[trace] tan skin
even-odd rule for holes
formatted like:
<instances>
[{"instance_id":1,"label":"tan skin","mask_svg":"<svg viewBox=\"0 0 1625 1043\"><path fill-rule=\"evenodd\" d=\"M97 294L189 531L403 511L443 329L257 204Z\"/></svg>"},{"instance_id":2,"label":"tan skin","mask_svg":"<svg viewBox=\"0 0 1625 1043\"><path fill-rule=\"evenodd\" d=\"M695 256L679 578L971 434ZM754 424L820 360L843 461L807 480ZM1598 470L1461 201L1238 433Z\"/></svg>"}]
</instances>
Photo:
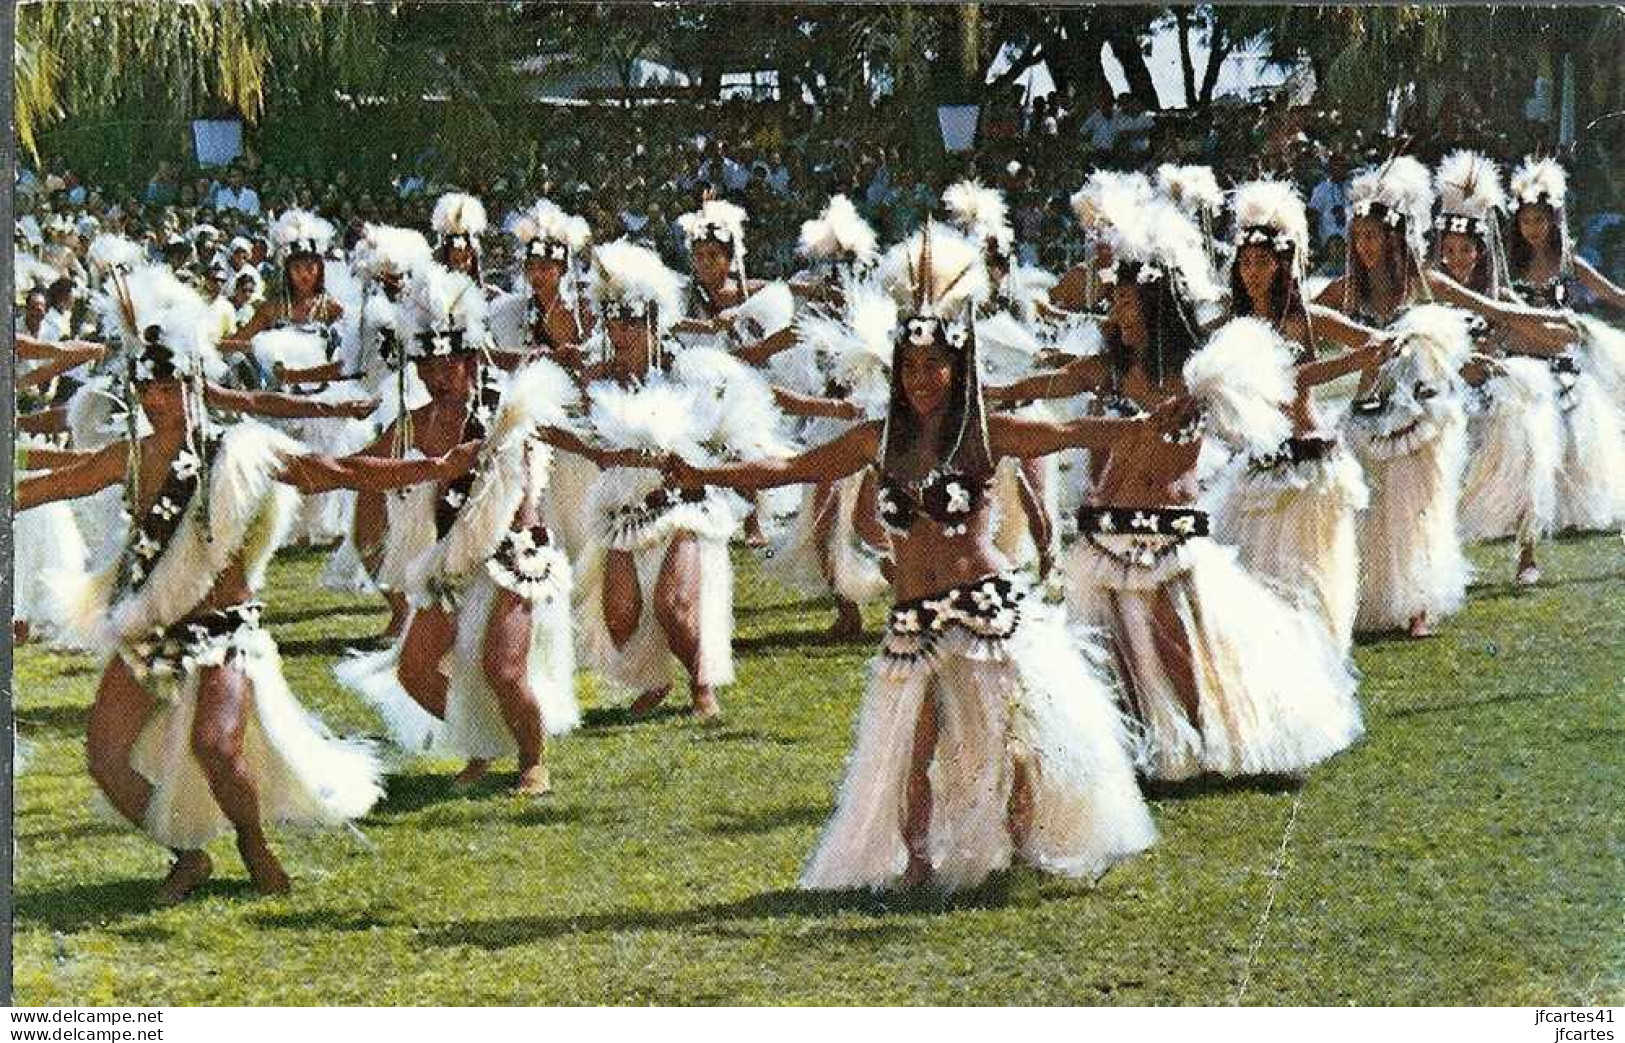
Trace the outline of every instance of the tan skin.
<instances>
[{"instance_id":1,"label":"tan skin","mask_svg":"<svg viewBox=\"0 0 1625 1043\"><path fill-rule=\"evenodd\" d=\"M540 306L553 343L561 346L552 352L553 359L572 372L581 368L582 358L578 345L592 333L593 321L590 315L567 306L560 293L565 267L557 262L535 257L526 258L523 268L524 277L534 299Z\"/></svg>"},{"instance_id":2,"label":"tan skin","mask_svg":"<svg viewBox=\"0 0 1625 1043\"><path fill-rule=\"evenodd\" d=\"M243 754L245 726L252 709L252 690L240 667L231 662L201 669L191 746L216 801L236 832L238 849L256 887L264 894L288 891L291 882L268 844L259 815L258 794ZM137 680L121 656L114 655L103 673L87 727L87 755L90 773L115 808L134 825L142 825L152 785L130 765L131 749L159 703ZM469 444L437 460L389 461L356 456L338 459L311 455L288 456L276 478L309 494L343 488L383 490L459 474L473 464L477 447ZM150 509L186 439L181 383L163 380L142 386L138 395L154 430L138 444L139 497L134 509L138 515ZM22 481L17 492L19 510L43 503L91 495L124 480L128 458L127 445L115 444L49 473ZM176 861L159 894L164 903L178 902L210 876L213 864L202 850L176 851ZM225 608L251 598L254 592L240 558L223 570L194 612Z\"/></svg>"},{"instance_id":3,"label":"tan skin","mask_svg":"<svg viewBox=\"0 0 1625 1043\"><path fill-rule=\"evenodd\" d=\"M1179 427L1187 410L1182 400L1175 400L1151 421L1076 420L1056 424L993 414L987 421L992 461L1009 456L1027 460L1078 446L1151 462L1149 472L1130 479L1127 467L1113 472L1112 483L1102 491L1116 502L1167 505L1172 494L1167 487L1194 463L1194 452L1181 453L1182 464L1168 459L1161 432ZM964 534L948 535L935 521L921 515L905 533L890 536L895 562L892 579L899 601L928 597L1008 569L1008 563L992 543L992 504L984 502L968 517ZM664 464L672 479L683 486L726 485L746 492L791 484L831 484L869 467L881 456L883 424L875 420L855 427L834 440L787 460L770 460L697 469L674 457ZM904 474L923 475L938 464L934 447L941 443L953 377L953 358L940 348L909 345L899 350L897 363L904 394L919 423L919 438L898 468ZM931 798L928 769L937 751L938 725L934 688L923 702L913 736L905 808L900 826L909 855L904 886L917 886L930 878L928 850ZM1008 827L1016 847L1022 846L1032 822L1031 763L1018 760L1008 813Z\"/></svg>"},{"instance_id":4,"label":"tan skin","mask_svg":"<svg viewBox=\"0 0 1625 1043\"><path fill-rule=\"evenodd\" d=\"M533 612L528 602L506 590L497 591L482 644L482 668L519 749L519 769L514 789L523 795L539 796L551 790L545 762L545 731L527 670ZM398 677L403 687L424 709L438 717L444 718L449 680L440 665L457 637L457 616L431 602L411 613L401 646ZM467 418L466 405L478 365L474 354L418 360L418 372L431 396L431 402L413 413L414 447L432 457L460 440ZM599 462L607 457L567 432L543 427L535 433L544 442ZM458 786L467 785L486 775L490 762L472 758L455 780ZM514 522L527 527L541 522L540 504L528 498L518 509ZM393 426L374 445L393 445ZM437 498L442 492L454 475L435 489Z\"/></svg>"},{"instance_id":5,"label":"tan skin","mask_svg":"<svg viewBox=\"0 0 1625 1043\"><path fill-rule=\"evenodd\" d=\"M1531 245L1533 257L1528 272L1516 273L1522 281L1539 285L1551 282L1561 274L1561 258L1548 245L1553 217L1550 208L1537 205L1524 205L1519 208L1514 223L1514 233ZM1605 277L1585 258L1576 255L1571 259L1573 275L1597 298L1616 310L1625 310L1625 290Z\"/></svg>"},{"instance_id":6,"label":"tan skin","mask_svg":"<svg viewBox=\"0 0 1625 1043\"><path fill-rule=\"evenodd\" d=\"M343 316L343 308L336 300L317 290L324 268L322 259L301 255L291 260L287 266L289 302L271 298L262 302L248 322L220 342L221 354L249 351L252 337L281 321L297 324L313 322L331 325ZM278 379L286 383L318 382L336 380L343 376L341 364L333 362L321 366L299 369L278 369Z\"/></svg>"}]
</instances>

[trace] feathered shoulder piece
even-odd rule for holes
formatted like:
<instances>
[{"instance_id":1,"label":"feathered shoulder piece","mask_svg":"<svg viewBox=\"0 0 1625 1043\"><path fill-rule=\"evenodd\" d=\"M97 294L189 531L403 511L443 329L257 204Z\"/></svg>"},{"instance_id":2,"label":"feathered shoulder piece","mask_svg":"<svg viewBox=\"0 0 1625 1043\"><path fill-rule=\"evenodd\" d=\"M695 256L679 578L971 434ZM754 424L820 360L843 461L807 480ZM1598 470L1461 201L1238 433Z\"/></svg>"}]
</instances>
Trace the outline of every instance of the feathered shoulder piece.
<instances>
[{"instance_id":1,"label":"feathered shoulder piece","mask_svg":"<svg viewBox=\"0 0 1625 1043\"><path fill-rule=\"evenodd\" d=\"M562 427L569 423L568 412L579 400L579 393L573 380L561 367L549 359L537 358L526 363L512 374L507 383L488 438L499 443L511 437L528 437L540 426Z\"/></svg>"},{"instance_id":2,"label":"feathered shoulder piece","mask_svg":"<svg viewBox=\"0 0 1625 1043\"><path fill-rule=\"evenodd\" d=\"M711 200L704 203L698 210L678 216L677 223L687 240L691 250L701 242L712 241L724 246L737 258L745 257L744 226L748 215L742 207L724 200Z\"/></svg>"},{"instance_id":3,"label":"feathered shoulder piece","mask_svg":"<svg viewBox=\"0 0 1625 1043\"><path fill-rule=\"evenodd\" d=\"M1563 210L1566 204L1567 186L1567 176L1562 166L1553 158L1537 158L1532 156L1526 158L1517 168L1511 179L1511 192L1518 205L1543 202L1558 210Z\"/></svg>"},{"instance_id":4,"label":"feathered shoulder piece","mask_svg":"<svg viewBox=\"0 0 1625 1043\"><path fill-rule=\"evenodd\" d=\"M1413 250L1420 252L1425 242L1425 232L1430 223L1433 199L1431 178L1425 166L1411 156L1397 156L1383 164L1365 168L1355 174L1349 185L1350 211L1357 217L1375 217L1391 227L1397 227L1403 222L1406 228L1407 238Z\"/></svg>"},{"instance_id":5,"label":"feathered shoulder piece","mask_svg":"<svg viewBox=\"0 0 1625 1043\"><path fill-rule=\"evenodd\" d=\"M877 238L872 228L845 195L838 194L831 197L823 212L819 217L804 223L801 228L800 249L805 256L815 260L869 262L875 258L877 250Z\"/></svg>"},{"instance_id":6,"label":"feathered shoulder piece","mask_svg":"<svg viewBox=\"0 0 1625 1043\"><path fill-rule=\"evenodd\" d=\"M90 271L100 278L114 272L130 271L144 261L144 250L139 244L121 235L110 233L96 235L90 242L86 256Z\"/></svg>"},{"instance_id":7,"label":"feathered shoulder piece","mask_svg":"<svg viewBox=\"0 0 1625 1043\"><path fill-rule=\"evenodd\" d=\"M1203 213L1216 215L1223 207L1223 194L1212 169L1204 165L1187 165L1163 164L1157 169L1156 180L1158 189L1181 211L1193 217Z\"/></svg>"},{"instance_id":8,"label":"feathered shoulder piece","mask_svg":"<svg viewBox=\"0 0 1625 1043\"><path fill-rule=\"evenodd\" d=\"M1465 150L1459 150L1448 155L1439 165L1435 178L1441 211L1434 224L1440 231L1473 232L1483 233L1492 214L1504 208L1506 199L1496 163L1481 154Z\"/></svg>"},{"instance_id":9,"label":"feathered shoulder piece","mask_svg":"<svg viewBox=\"0 0 1625 1043\"><path fill-rule=\"evenodd\" d=\"M284 261L296 256L323 256L334 238L335 230L331 223L312 212L293 208L282 213L271 225L269 232L272 248L277 257Z\"/></svg>"},{"instance_id":10,"label":"feathered shoulder piece","mask_svg":"<svg viewBox=\"0 0 1625 1043\"><path fill-rule=\"evenodd\" d=\"M593 253L590 295L606 319L643 319L652 317L657 331L665 331L682 316L684 279L666 266L654 251L623 238L599 247Z\"/></svg>"},{"instance_id":11,"label":"feathered shoulder piece","mask_svg":"<svg viewBox=\"0 0 1625 1043\"><path fill-rule=\"evenodd\" d=\"M432 261L432 251L425 237L416 230L381 224L366 224L361 241L355 245L353 265L359 274L368 279L377 279L391 274L405 275Z\"/></svg>"},{"instance_id":12,"label":"feathered shoulder piece","mask_svg":"<svg viewBox=\"0 0 1625 1043\"><path fill-rule=\"evenodd\" d=\"M123 349L133 357L137 379L169 379L192 370L196 364L211 367L214 346L207 306L197 292L180 281L166 265L148 264L109 278L93 303L105 329L115 331Z\"/></svg>"},{"instance_id":13,"label":"feathered shoulder piece","mask_svg":"<svg viewBox=\"0 0 1625 1043\"><path fill-rule=\"evenodd\" d=\"M945 225L932 221L923 229L889 250L882 259L879 273L882 284L892 296L907 319L922 318L959 319L968 307L981 302L987 295L989 287L981 246Z\"/></svg>"},{"instance_id":14,"label":"feathered shoulder piece","mask_svg":"<svg viewBox=\"0 0 1625 1043\"><path fill-rule=\"evenodd\" d=\"M523 258L535 257L566 263L586 247L590 239L590 228L585 219L567 213L550 200L540 199L516 219L511 230L520 245Z\"/></svg>"},{"instance_id":15,"label":"feathered shoulder piece","mask_svg":"<svg viewBox=\"0 0 1625 1043\"><path fill-rule=\"evenodd\" d=\"M1081 225L1090 231L1103 232L1150 201L1155 196L1150 182L1142 173L1106 170L1096 170L1071 198L1071 206Z\"/></svg>"},{"instance_id":16,"label":"feathered shoulder piece","mask_svg":"<svg viewBox=\"0 0 1625 1043\"><path fill-rule=\"evenodd\" d=\"M1206 421L1222 439L1255 454L1274 451L1291 433L1291 425L1283 410L1296 393L1291 350L1275 329L1263 321L1245 317L1226 322L1186 363L1182 374L1189 394L1201 404Z\"/></svg>"},{"instance_id":17,"label":"feathered shoulder piece","mask_svg":"<svg viewBox=\"0 0 1625 1043\"><path fill-rule=\"evenodd\" d=\"M1398 359L1414 368L1420 378L1430 383L1451 384L1472 353L1471 325L1469 313L1453 307L1437 304L1426 304L1409 308L1389 329L1400 340Z\"/></svg>"},{"instance_id":18,"label":"feathered shoulder piece","mask_svg":"<svg viewBox=\"0 0 1625 1043\"><path fill-rule=\"evenodd\" d=\"M477 248L478 238L487 228L487 215L483 204L476 198L466 193L453 192L442 195L437 201L431 216L431 228L443 242L454 242L472 248Z\"/></svg>"},{"instance_id":19,"label":"feathered shoulder piece","mask_svg":"<svg viewBox=\"0 0 1625 1043\"><path fill-rule=\"evenodd\" d=\"M963 180L948 187L941 196L951 224L960 231L985 244L991 241L1001 253L1009 253L1013 246L1014 234L1008 219L1008 208L1002 191L973 180Z\"/></svg>"},{"instance_id":20,"label":"feathered shoulder piece","mask_svg":"<svg viewBox=\"0 0 1625 1043\"><path fill-rule=\"evenodd\" d=\"M1138 282L1146 284L1169 278L1174 279L1180 288L1180 295L1194 305L1208 304L1219 299L1220 291L1207 254L1203 235L1193 222L1170 203L1158 199L1125 215L1114 224L1109 237L1114 265L1102 273L1103 280L1111 282L1127 277L1130 271Z\"/></svg>"},{"instance_id":21,"label":"feathered shoulder piece","mask_svg":"<svg viewBox=\"0 0 1625 1043\"><path fill-rule=\"evenodd\" d=\"M1294 250L1297 260L1307 262L1309 243L1305 205L1295 186L1287 182L1275 180L1256 180L1240 185L1234 198L1234 211L1237 246L1264 242L1280 253Z\"/></svg>"}]
</instances>

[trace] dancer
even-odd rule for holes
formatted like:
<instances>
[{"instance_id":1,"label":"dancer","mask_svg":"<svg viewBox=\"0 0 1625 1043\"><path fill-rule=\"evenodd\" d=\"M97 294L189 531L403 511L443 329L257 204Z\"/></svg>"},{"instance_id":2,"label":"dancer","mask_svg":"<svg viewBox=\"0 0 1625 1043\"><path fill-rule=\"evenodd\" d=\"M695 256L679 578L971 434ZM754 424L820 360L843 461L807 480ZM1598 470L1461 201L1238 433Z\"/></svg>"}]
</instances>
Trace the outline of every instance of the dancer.
<instances>
[{"instance_id":1,"label":"dancer","mask_svg":"<svg viewBox=\"0 0 1625 1043\"><path fill-rule=\"evenodd\" d=\"M296 442L251 420L215 431L204 410L203 364L210 351L206 312L197 296L158 267L120 277L98 303L110 327L117 328L127 359L130 439L20 483L17 502L24 510L126 482L132 536L116 562L81 581L52 584L87 638L109 655L87 729L90 773L118 812L177 856L159 898L177 902L209 877L213 867L202 846L225 829L235 830L239 852L261 893L287 891L290 881L265 839L265 821L332 827L364 815L382 795L376 763L367 747L335 739L301 707L283 677L275 644L259 624L260 604L254 598L281 532L291 521L295 487L308 491L346 486L391 487L456 474L472 462L471 448L437 461L338 460L305 454ZM152 431L137 436L137 406Z\"/></svg>"},{"instance_id":2,"label":"dancer","mask_svg":"<svg viewBox=\"0 0 1625 1043\"><path fill-rule=\"evenodd\" d=\"M912 887L927 883L949 890L973 888L1018 858L1047 872L1092 879L1154 842L1154 828L1134 781L1123 726L1105 680L1089 666L1053 611L1027 589L992 543L989 489L997 459L1006 454L1039 455L1048 450L1046 428L1010 417L985 415L977 377L972 308L988 286L978 247L941 226L929 225L884 261L888 283L904 308L886 418L861 424L835 440L786 461L697 468L674 458L668 465L673 477L692 489L714 482L751 490L801 481L827 483L874 465L881 473L883 519L892 536L898 601L870 675L837 807L801 876L801 887L814 890Z\"/></svg>"},{"instance_id":3,"label":"dancer","mask_svg":"<svg viewBox=\"0 0 1625 1043\"><path fill-rule=\"evenodd\" d=\"M400 638L390 650L340 663L335 675L379 712L396 742L409 751L453 755L468 759L454 783L463 787L484 776L494 758L517 755L516 793L539 797L552 789L545 757L546 734L563 735L580 723L573 685L574 661L570 623L571 563L556 545L541 515L551 453L547 441L585 449L562 429L565 405L580 397L569 377L548 359L534 359L502 385L481 353L489 343L485 300L469 277L436 264L413 273L400 341L406 358L413 358L435 397L459 387L464 395L461 425L434 425L483 447L475 470L452 481L414 491L403 510L431 517L433 545L406 565L406 587L414 609Z\"/></svg>"},{"instance_id":4,"label":"dancer","mask_svg":"<svg viewBox=\"0 0 1625 1043\"><path fill-rule=\"evenodd\" d=\"M1210 517L1197 507L1195 474L1205 441L1217 438L1254 457L1278 449L1292 432L1285 410L1295 394L1289 352L1272 330L1254 318L1232 320L1199 351L1195 303L1213 292L1199 231L1165 202L1118 223L1111 236L1112 265L1100 274L1113 289L1104 351L1112 388L1141 408L1165 410L1187 393L1202 407L1175 432L1136 428L1134 435L1096 449L1097 477L1079 519L1080 537L1066 561L1067 597L1080 618L1109 632L1130 706L1148 733L1148 776L1174 782L1209 772L1227 776L1299 775L1358 740L1363 730L1353 682L1325 617L1277 594L1238 563L1235 551L1210 538Z\"/></svg>"},{"instance_id":5,"label":"dancer","mask_svg":"<svg viewBox=\"0 0 1625 1043\"><path fill-rule=\"evenodd\" d=\"M500 289L485 282L483 268L483 251L480 238L487 228L487 211L478 199L466 193L450 192L439 197L431 215L431 227L436 237L433 259L451 270L465 274L480 288L488 301L500 294Z\"/></svg>"}]
</instances>

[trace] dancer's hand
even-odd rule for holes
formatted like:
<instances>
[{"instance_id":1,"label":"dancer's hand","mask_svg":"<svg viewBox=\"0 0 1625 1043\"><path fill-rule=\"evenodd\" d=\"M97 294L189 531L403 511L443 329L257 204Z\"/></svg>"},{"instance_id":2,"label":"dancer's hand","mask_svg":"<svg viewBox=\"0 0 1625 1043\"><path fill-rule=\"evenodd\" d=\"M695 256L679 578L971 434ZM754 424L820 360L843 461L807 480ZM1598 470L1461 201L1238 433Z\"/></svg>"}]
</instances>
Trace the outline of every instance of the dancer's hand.
<instances>
[{"instance_id":1,"label":"dancer's hand","mask_svg":"<svg viewBox=\"0 0 1625 1043\"><path fill-rule=\"evenodd\" d=\"M458 445L446 453L441 459L443 471L442 480L456 478L471 469L477 461L483 442L479 440L471 440Z\"/></svg>"},{"instance_id":2,"label":"dancer's hand","mask_svg":"<svg viewBox=\"0 0 1625 1043\"><path fill-rule=\"evenodd\" d=\"M378 401L367 399L342 402L337 404L336 415L343 417L361 420L369 418L376 410L378 406Z\"/></svg>"},{"instance_id":3,"label":"dancer's hand","mask_svg":"<svg viewBox=\"0 0 1625 1043\"><path fill-rule=\"evenodd\" d=\"M663 459L660 466L668 484L678 488L694 488L706 484L700 471L675 454L667 454Z\"/></svg>"},{"instance_id":4,"label":"dancer's hand","mask_svg":"<svg viewBox=\"0 0 1625 1043\"><path fill-rule=\"evenodd\" d=\"M1193 397L1186 395L1179 395L1166 400L1152 412L1149 421L1158 432L1164 434L1172 434L1194 423L1200 411L1200 403Z\"/></svg>"}]
</instances>

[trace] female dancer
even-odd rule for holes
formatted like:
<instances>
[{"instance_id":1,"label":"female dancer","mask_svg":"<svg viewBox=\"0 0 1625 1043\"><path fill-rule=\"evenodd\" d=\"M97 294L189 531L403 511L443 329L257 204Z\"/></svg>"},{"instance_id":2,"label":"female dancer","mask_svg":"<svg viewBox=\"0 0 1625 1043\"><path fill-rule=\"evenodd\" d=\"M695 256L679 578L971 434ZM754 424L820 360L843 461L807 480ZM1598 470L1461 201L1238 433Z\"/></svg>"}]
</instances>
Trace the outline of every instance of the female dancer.
<instances>
[{"instance_id":1,"label":"female dancer","mask_svg":"<svg viewBox=\"0 0 1625 1043\"><path fill-rule=\"evenodd\" d=\"M413 609L400 639L389 650L341 663L334 673L380 713L397 743L408 751L453 754L468 760L455 782L464 786L485 775L493 759L512 754L519 758L515 792L535 796L550 792L544 736L564 734L580 723L573 687L574 662L570 622L570 562L553 540L540 512L551 456L547 440L586 451L558 427L578 393L565 373L548 360L533 360L503 384L481 353L489 343L485 300L469 277L434 264L414 272L404 298L397 366L413 360L433 399L425 409L419 444L432 449L443 440L482 445L476 469L452 481L412 491L396 512L413 548L424 547L419 528L428 528L428 546L404 564L404 576Z\"/></svg>"},{"instance_id":2,"label":"female dancer","mask_svg":"<svg viewBox=\"0 0 1625 1043\"><path fill-rule=\"evenodd\" d=\"M271 555L296 506L291 485L306 492L348 486L387 488L456 474L472 463L472 447L436 461L337 460L302 453L296 442L256 422L243 421L222 432L210 429L204 405L202 361L210 349L202 301L165 271L150 267L120 278L101 301L127 352L131 438L22 483L17 498L21 508L92 493L124 481L134 521L125 551L110 566L60 593L84 632L110 655L90 716L87 744L91 774L116 810L177 856L159 897L177 902L211 875L212 865L202 848L213 837L230 828L256 887L264 893L287 891L290 881L266 841L264 821L334 826L364 815L381 796L376 763L367 747L337 740L300 706L283 677L275 644L259 624L260 603L254 600ZM137 438L136 405L152 429Z\"/></svg>"},{"instance_id":3,"label":"female dancer","mask_svg":"<svg viewBox=\"0 0 1625 1043\"><path fill-rule=\"evenodd\" d=\"M1270 451L1235 460L1216 488L1212 503L1213 527L1220 541L1237 547L1243 564L1323 620L1341 651L1349 650L1359 590L1354 515L1368 504L1368 493L1363 475L1334 428L1327 429L1315 405L1313 388L1379 362L1384 344L1373 344L1375 333L1307 300L1304 289L1308 259L1308 232L1304 206L1294 187L1282 181L1255 181L1240 186L1235 195L1235 256L1229 277L1233 315L1266 321L1287 344L1294 360L1295 393L1287 411L1292 427L1290 438ZM1355 349L1337 358L1317 357L1319 340ZM1258 343L1270 346L1273 340L1260 334Z\"/></svg>"},{"instance_id":4,"label":"female dancer","mask_svg":"<svg viewBox=\"0 0 1625 1043\"><path fill-rule=\"evenodd\" d=\"M1516 583L1529 586L1539 580L1535 543L1551 532L1554 521L1557 473L1561 457L1562 433L1555 379L1545 359L1518 357L1519 343L1485 327L1481 354L1462 373L1472 390L1468 403L1469 460L1463 481L1460 515L1463 538L1470 541L1513 538L1517 546ZM1435 175L1441 210L1434 222L1433 265L1463 287L1493 300L1509 296L1498 220L1507 200L1494 162L1473 152L1458 151L1443 159Z\"/></svg>"},{"instance_id":5,"label":"female dancer","mask_svg":"<svg viewBox=\"0 0 1625 1043\"><path fill-rule=\"evenodd\" d=\"M1625 409L1625 341L1618 331L1592 317L1577 317L1578 331L1550 363L1558 384L1563 433L1562 460L1558 471L1556 525L1561 530L1599 531L1615 528L1625 516L1625 440L1620 413ZM1513 293L1536 307L1571 307L1574 288L1582 285L1606 305L1625 308L1625 294L1572 251L1566 221L1567 176L1554 160L1529 158L1515 171L1511 184L1515 205L1508 254Z\"/></svg>"},{"instance_id":6,"label":"female dancer","mask_svg":"<svg viewBox=\"0 0 1625 1043\"><path fill-rule=\"evenodd\" d=\"M437 201L431 216L431 227L436 237L433 259L451 270L467 275L481 290L489 301L501 291L483 280L481 236L487 228L487 215L483 203L467 193L451 192L442 195Z\"/></svg>"},{"instance_id":7,"label":"female dancer","mask_svg":"<svg viewBox=\"0 0 1625 1043\"><path fill-rule=\"evenodd\" d=\"M491 308L491 326L495 347L520 359L549 358L573 375L580 373L585 362L581 347L591 339L595 327L580 276L591 234L585 219L568 214L546 199L537 202L517 219L511 231L519 243L523 289L496 299ZM588 540L585 513L580 509L598 473L590 460L575 454L564 454L554 459L546 509L549 527L558 534L571 560L579 560Z\"/></svg>"},{"instance_id":8,"label":"female dancer","mask_svg":"<svg viewBox=\"0 0 1625 1043\"><path fill-rule=\"evenodd\" d=\"M1113 393L1141 408L1168 408L1169 401L1188 392L1202 407L1189 424L1174 432L1141 431L1096 453L1097 477L1079 519L1080 536L1066 561L1068 598L1083 621L1109 631L1130 704L1149 734L1149 776L1174 781L1205 773L1229 776L1298 775L1353 743L1363 731L1351 676L1324 616L1281 597L1239 564L1234 550L1210 538L1210 517L1196 507L1195 473L1207 432L1254 456L1277 450L1293 429L1285 410L1295 396L1289 350L1269 326L1251 317L1231 321L1198 353L1195 302L1210 282L1198 231L1169 204L1156 204L1137 219L1120 221L1112 240L1113 265L1100 274L1112 290L1105 351Z\"/></svg>"},{"instance_id":9,"label":"female dancer","mask_svg":"<svg viewBox=\"0 0 1625 1043\"><path fill-rule=\"evenodd\" d=\"M593 533L583 571L583 624L596 661L614 682L639 693L631 708L634 715L648 715L670 690L669 664L675 657L690 677L693 711L702 718L718 714L715 687L732 683L732 575L727 543L747 510L742 500L719 489L678 490L663 483L653 456L684 444L700 455L702 443L741 457L781 451L772 392L751 370L723 353L703 348L674 349L669 333L681 314L681 281L652 251L623 240L600 247L594 254L593 300L600 310L610 357L593 369L588 391L591 430L615 466L599 475L587 503Z\"/></svg>"},{"instance_id":10,"label":"female dancer","mask_svg":"<svg viewBox=\"0 0 1625 1043\"><path fill-rule=\"evenodd\" d=\"M977 245L932 225L887 256L888 281L909 311L901 324L887 414L791 460L699 469L674 458L668 465L674 478L691 489L714 483L756 489L797 482L829 482L874 465L882 474L882 517L893 538L898 598L865 695L836 809L801 877L801 887L816 890L911 887L928 882L949 890L974 887L1018 858L1049 872L1090 879L1152 844L1155 830L1134 781L1123 729L1105 680L1093 671L1040 598L1032 597L991 542L989 487L997 460L1008 453L1033 456L1049 451L1054 431L1043 425L983 413L970 311L987 286ZM1105 426L1084 421L1076 434L1105 438Z\"/></svg>"}]
</instances>

